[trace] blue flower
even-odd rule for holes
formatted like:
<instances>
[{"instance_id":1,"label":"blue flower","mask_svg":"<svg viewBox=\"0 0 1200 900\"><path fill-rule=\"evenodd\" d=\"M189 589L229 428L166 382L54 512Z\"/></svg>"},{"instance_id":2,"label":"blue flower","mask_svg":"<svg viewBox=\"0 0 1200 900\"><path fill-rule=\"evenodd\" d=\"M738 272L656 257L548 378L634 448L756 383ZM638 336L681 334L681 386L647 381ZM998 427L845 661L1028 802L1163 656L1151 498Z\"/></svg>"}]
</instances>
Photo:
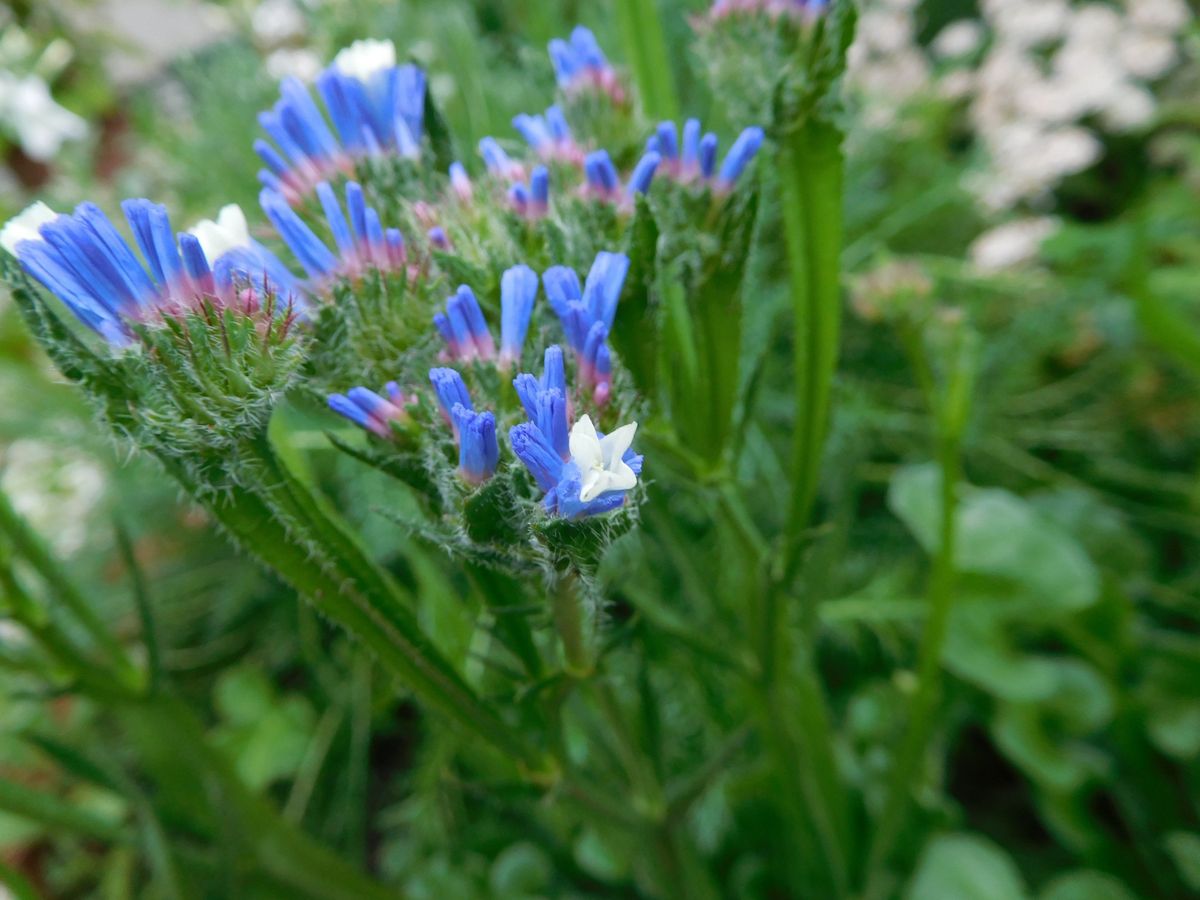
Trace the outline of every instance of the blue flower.
<instances>
[{"instance_id":1,"label":"blue flower","mask_svg":"<svg viewBox=\"0 0 1200 900\"><path fill-rule=\"evenodd\" d=\"M461 376L455 369L441 367L430 369L429 376L441 413L448 423L453 424L452 411L455 405L461 405L468 409L473 409L473 405L467 388Z\"/></svg>"},{"instance_id":2,"label":"blue flower","mask_svg":"<svg viewBox=\"0 0 1200 900\"><path fill-rule=\"evenodd\" d=\"M284 296L280 290L291 290L295 279L264 247L248 248L240 255L228 247L216 261L217 277L199 238L186 234L176 238L164 207L140 199L125 201L122 206L136 242L148 266L149 273L109 219L95 204L83 203L71 215L59 215L44 204L36 204L8 223L0 233L0 245L16 256L26 270L66 304L75 316L115 346L126 346L134 339L131 324L157 315L178 314L209 298L252 312L258 309L266 293L282 298L276 308L294 313L293 303L303 303L300 291ZM250 296L241 296L243 284L250 288Z\"/></svg>"},{"instance_id":3,"label":"blue flower","mask_svg":"<svg viewBox=\"0 0 1200 900\"><path fill-rule=\"evenodd\" d=\"M721 191L731 190L734 184L750 162L758 152L764 140L763 128L749 127L742 131L723 161L717 180L717 189Z\"/></svg>"},{"instance_id":4,"label":"blue flower","mask_svg":"<svg viewBox=\"0 0 1200 900\"><path fill-rule=\"evenodd\" d=\"M549 51L558 86L565 91L572 91L584 86L604 87L615 79L615 75L592 31L582 26L577 26L572 32L569 40L555 39L550 42Z\"/></svg>"},{"instance_id":5,"label":"blue flower","mask_svg":"<svg viewBox=\"0 0 1200 900\"><path fill-rule=\"evenodd\" d=\"M389 382L386 387L388 399L364 387L353 387L346 395L333 394L328 397L328 403L331 409L363 428L368 430L385 439L393 438L392 423L401 424L408 421L409 417L405 407L413 399L405 396L396 382Z\"/></svg>"},{"instance_id":6,"label":"blue flower","mask_svg":"<svg viewBox=\"0 0 1200 900\"><path fill-rule=\"evenodd\" d=\"M435 326L446 342L448 358L458 360L491 359L495 357L495 343L474 293L467 285L461 285L453 296L447 300L445 313L437 313L434 317Z\"/></svg>"},{"instance_id":7,"label":"blue flower","mask_svg":"<svg viewBox=\"0 0 1200 900\"><path fill-rule=\"evenodd\" d=\"M564 114L559 106L553 105L547 109L544 115L518 114L512 121L513 125L534 152L545 160L558 160L577 163L581 157L581 152L574 139Z\"/></svg>"},{"instance_id":8,"label":"blue flower","mask_svg":"<svg viewBox=\"0 0 1200 900\"><path fill-rule=\"evenodd\" d=\"M523 166L518 162L514 161L493 137L485 137L480 140L478 147L479 152L484 161L489 173L502 180L513 182L522 180L525 174Z\"/></svg>"},{"instance_id":9,"label":"blue flower","mask_svg":"<svg viewBox=\"0 0 1200 900\"><path fill-rule=\"evenodd\" d=\"M455 161L449 166L449 176L452 189L459 200L464 203L469 203L473 195L473 189L471 181L464 166L461 162Z\"/></svg>"},{"instance_id":10,"label":"blue flower","mask_svg":"<svg viewBox=\"0 0 1200 900\"><path fill-rule=\"evenodd\" d=\"M658 153L648 152L642 156L631 175L627 188L627 194L631 198L638 194L644 194L649 190L650 184L661 162L661 157Z\"/></svg>"},{"instance_id":11,"label":"blue flower","mask_svg":"<svg viewBox=\"0 0 1200 900\"><path fill-rule=\"evenodd\" d=\"M453 405L451 412L459 447L459 475L470 484L479 484L490 478L495 472L498 463L499 453L494 414L490 411L478 413L461 404Z\"/></svg>"},{"instance_id":12,"label":"blue flower","mask_svg":"<svg viewBox=\"0 0 1200 900\"><path fill-rule=\"evenodd\" d=\"M521 264L506 270L501 277L501 327L500 358L501 364L507 367L520 359L524 342L527 334L539 285L538 275L528 266Z\"/></svg>"},{"instance_id":13,"label":"blue flower","mask_svg":"<svg viewBox=\"0 0 1200 900\"><path fill-rule=\"evenodd\" d=\"M682 154L678 149L675 138L676 128L673 122L666 121L659 124L654 135L648 140L648 146L661 154L666 174L685 182L697 180L713 185L718 192L728 193L760 149L765 137L763 129L756 127L746 128L735 141L717 172L718 138L712 133L701 135L701 125L697 119L688 119L683 128Z\"/></svg>"},{"instance_id":14,"label":"blue flower","mask_svg":"<svg viewBox=\"0 0 1200 900\"><path fill-rule=\"evenodd\" d=\"M544 356L543 376L539 379L528 373L519 374L513 379L513 384L528 418L533 421L538 420L538 397L541 392L554 390L567 397L564 360L562 350L555 344L546 349Z\"/></svg>"},{"instance_id":15,"label":"blue flower","mask_svg":"<svg viewBox=\"0 0 1200 900\"><path fill-rule=\"evenodd\" d=\"M361 186L354 182L348 182L345 189L346 210L349 214L349 222L334 192L326 181L316 185L317 195L338 251L336 256L289 205L282 195L270 189L264 189L260 194L260 204L285 243L312 280L320 280L337 276L358 277L367 268L374 267L386 271L403 267L405 258L404 243L399 231L392 229L385 231L375 210L365 204Z\"/></svg>"},{"instance_id":16,"label":"blue flower","mask_svg":"<svg viewBox=\"0 0 1200 900\"><path fill-rule=\"evenodd\" d=\"M629 267L629 257L618 253L602 252L597 255L582 290L577 274L571 269L563 266L553 267L542 274L547 296L566 333L568 342L575 353L583 386L594 390L593 399L600 405L607 401L611 385L611 353L606 343L615 318L616 309Z\"/></svg>"},{"instance_id":17,"label":"blue flower","mask_svg":"<svg viewBox=\"0 0 1200 900\"><path fill-rule=\"evenodd\" d=\"M267 167L259 175L264 185L294 204L318 184L336 174L352 174L355 160L368 156L397 155L414 159L420 156L426 86L424 72L412 65L396 66L394 45L389 41L358 41L338 54L333 63L321 72L315 83L332 127L306 87L294 77L281 82L281 96L272 109L259 115L259 120L272 142L257 140L254 148Z\"/></svg>"},{"instance_id":18,"label":"blue flower","mask_svg":"<svg viewBox=\"0 0 1200 900\"><path fill-rule=\"evenodd\" d=\"M662 159L660 153L654 148L659 146L659 140L653 139L648 143L648 149L641 158L631 174L623 195L620 176L608 152L602 148L586 155L584 162L584 170L587 192L600 199L616 202L624 200L628 203L638 194L646 193Z\"/></svg>"},{"instance_id":19,"label":"blue flower","mask_svg":"<svg viewBox=\"0 0 1200 900\"><path fill-rule=\"evenodd\" d=\"M570 430L565 453L536 421L523 423L510 429L510 441L515 453L545 493L543 505L547 512L570 520L606 513L624 505L629 490L636 486L643 464L643 457L633 452L631 445L637 429L636 422L623 426L606 436L596 430L589 416L584 415Z\"/></svg>"}]
</instances>

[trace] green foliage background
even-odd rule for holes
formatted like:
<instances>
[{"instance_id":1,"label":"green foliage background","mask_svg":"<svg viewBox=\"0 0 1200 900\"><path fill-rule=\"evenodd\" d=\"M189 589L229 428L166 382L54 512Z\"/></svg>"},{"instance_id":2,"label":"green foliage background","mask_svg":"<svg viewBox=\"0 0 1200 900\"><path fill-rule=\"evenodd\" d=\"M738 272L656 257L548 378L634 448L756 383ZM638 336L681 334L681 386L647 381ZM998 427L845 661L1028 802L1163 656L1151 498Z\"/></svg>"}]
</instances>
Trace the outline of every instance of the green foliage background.
<instances>
[{"instance_id":1,"label":"green foliage background","mask_svg":"<svg viewBox=\"0 0 1200 900\"><path fill-rule=\"evenodd\" d=\"M813 488L816 525L808 530L784 501L796 415L798 322L787 277L787 199L814 190L763 164L759 223L745 293L738 428L731 436L736 503L716 485L665 476L649 484L637 537L617 541L601 564L609 693L568 716L564 741L574 759L632 776L630 796L543 796L535 778L483 779L491 759L446 720L419 708L374 660L258 564L237 552L153 460L109 439L74 389L53 372L10 302L0 309L0 441L49 461L34 506L0 506L0 583L6 606L44 605L65 572L92 617L129 657L129 680L147 663L173 685L170 695L136 702L80 680L71 664L30 665L19 642L0 644L0 875L17 897L442 897L685 896L1038 900L1200 896L1200 417L1196 397L1200 368L1200 138L1196 134L1197 36L1194 25L1156 121L1142 133L1110 142L1102 165L1065 183L1052 200L1064 224L1031 269L988 276L968 264L967 247L990 223L961 186L977 152L951 104L919 101L894 133L861 128L851 99L840 281L822 288L883 310L843 320L829 438ZM116 98L87 86L104 48L85 46L62 99L96 119L120 102L125 164L98 178L90 145L71 148L39 194L61 209L89 196L111 210L123 195L154 196L185 224L231 201L256 208L255 115L275 93L247 30L171 67L165 78ZM323 60L357 36L389 37L430 71L432 90L462 148L509 130L513 113L543 108L554 87L543 45L582 20L622 65L639 65L616 3L542 3L531 0L328 2L310 13L311 43ZM329 421L297 406L275 423L286 462L333 498L373 552L386 553L399 531L377 508L406 501L380 474L357 468L324 440ZM472 666L471 579L428 548L405 559L421 626L439 647ZM678 104L724 132L754 117L709 89L688 20L703 3L658 2ZM85 512L83 543L39 567L40 547L72 524L53 517L66 463L102 469L103 496ZM792 692L773 698L741 686L747 617L766 646L802 632ZM754 568L762 558L795 571L779 619L755 619L770 577ZM942 589L953 592L940 654L921 658ZM927 38L971 4L931 0L922 6ZM41 10L24 11L45 40L68 26ZM960 472L954 519L942 520L946 472ZM0 212L16 213L31 197L16 189L0 197ZM671 825L648 839L637 803ZM923 666L941 673L935 693L923 694ZM783 534L778 558L757 544Z\"/></svg>"}]
</instances>

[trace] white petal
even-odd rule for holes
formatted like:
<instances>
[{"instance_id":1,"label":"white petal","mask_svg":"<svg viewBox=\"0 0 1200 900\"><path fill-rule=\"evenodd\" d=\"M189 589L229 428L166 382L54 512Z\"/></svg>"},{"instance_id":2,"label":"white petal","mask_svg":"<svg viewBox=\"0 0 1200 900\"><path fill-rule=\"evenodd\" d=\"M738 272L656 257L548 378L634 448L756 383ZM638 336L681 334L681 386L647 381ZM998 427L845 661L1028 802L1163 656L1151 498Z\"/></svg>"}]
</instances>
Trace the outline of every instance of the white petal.
<instances>
[{"instance_id":1,"label":"white petal","mask_svg":"<svg viewBox=\"0 0 1200 900\"><path fill-rule=\"evenodd\" d=\"M620 427L607 435L600 441L604 465L606 469L612 470L615 462L619 462L626 451L630 448L638 427L638 423L634 422Z\"/></svg>"},{"instance_id":2,"label":"white petal","mask_svg":"<svg viewBox=\"0 0 1200 900\"><path fill-rule=\"evenodd\" d=\"M246 217L238 204L229 204L221 209L215 221L206 219L199 222L189 230L197 239L210 265L227 252L240 247L249 246L251 242Z\"/></svg>"},{"instance_id":3,"label":"white petal","mask_svg":"<svg viewBox=\"0 0 1200 900\"><path fill-rule=\"evenodd\" d=\"M632 468L622 461L618 460L616 467L612 468L607 472L608 486L605 490L629 490L635 487L637 483L637 477Z\"/></svg>"},{"instance_id":4,"label":"white petal","mask_svg":"<svg viewBox=\"0 0 1200 900\"><path fill-rule=\"evenodd\" d=\"M581 484L580 497L581 501L588 502L610 489L607 485L609 476L604 471L597 469L591 469L585 473Z\"/></svg>"},{"instance_id":5,"label":"white petal","mask_svg":"<svg viewBox=\"0 0 1200 900\"><path fill-rule=\"evenodd\" d=\"M569 439L569 447L571 456L585 476L590 469L603 467L603 457L601 445L594 426L589 416L583 415L573 427Z\"/></svg>"},{"instance_id":6,"label":"white petal","mask_svg":"<svg viewBox=\"0 0 1200 900\"><path fill-rule=\"evenodd\" d=\"M16 248L19 243L26 240L42 240L39 230L41 226L57 218L58 214L45 203L38 201L7 222L0 231L0 246L11 254L16 255Z\"/></svg>"}]
</instances>

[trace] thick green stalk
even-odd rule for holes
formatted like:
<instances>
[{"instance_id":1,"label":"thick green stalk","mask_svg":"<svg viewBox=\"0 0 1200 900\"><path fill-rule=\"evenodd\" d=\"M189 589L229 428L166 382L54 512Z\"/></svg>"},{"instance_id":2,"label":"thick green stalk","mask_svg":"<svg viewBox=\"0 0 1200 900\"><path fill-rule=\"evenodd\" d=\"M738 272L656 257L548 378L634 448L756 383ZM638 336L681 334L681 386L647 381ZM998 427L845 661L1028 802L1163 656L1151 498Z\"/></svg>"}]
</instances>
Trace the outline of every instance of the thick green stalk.
<instances>
[{"instance_id":1,"label":"thick green stalk","mask_svg":"<svg viewBox=\"0 0 1200 900\"><path fill-rule=\"evenodd\" d=\"M581 679L589 677L594 672L594 663L586 632L587 618L580 592L580 582L575 574L564 574L551 589L551 607L553 620L561 642L565 672L572 677Z\"/></svg>"},{"instance_id":2,"label":"thick green stalk","mask_svg":"<svg viewBox=\"0 0 1200 900\"><path fill-rule=\"evenodd\" d=\"M843 161L840 130L826 123L811 120L780 135L776 160L781 198L794 327L795 381L795 432L791 465L792 493L785 543L785 572L793 571L800 535L808 525L815 498L830 412L830 393L836 364L841 312L839 280L842 241Z\"/></svg>"},{"instance_id":3,"label":"thick green stalk","mask_svg":"<svg viewBox=\"0 0 1200 900\"><path fill-rule=\"evenodd\" d=\"M211 513L245 549L276 572L373 652L385 670L397 677L424 702L455 721L459 725L535 771L545 767L544 757L525 744L471 689L421 633L410 608L399 598L399 590L360 548L355 540L324 514L305 486L292 477L264 440L254 447L264 471L257 493L242 490L216 498L208 505ZM203 496L174 462L164 458L163 462L194 496Z\"/></svg>"},{"instance_id":4,"label":"thick green stalk","mask_svg":"<svg viewBox=\"0 0 1200 900\"><path fill-rule=\"evenodd\" d=\"M929 612L919 654L917 687L909 713L908 730L897 754L890 775L887 795L868 853L865 883L870 897L872 886L886 876L885 867L901 830L912 792L936 719L935 713L941 696L941 657L946 638L955 590L955 575L957 488L961 478L960 439L953 431L943 434L939 442L939 463L941 471L940 498L941 511L940 538L929 586Z\"/></svg>"},{"instance_id":5,"label":"thick green stalk","mask_svg":"<svg viewBox=\"0 0 1200 900\"><path fill-rule=\"evenodd\" d=\"M679 108L673 78L673 71L660 17L655 0L616 0L616 12L626 52L630 62L646 114L654 119L679 120Z\"/></svg>"}]
</instances>

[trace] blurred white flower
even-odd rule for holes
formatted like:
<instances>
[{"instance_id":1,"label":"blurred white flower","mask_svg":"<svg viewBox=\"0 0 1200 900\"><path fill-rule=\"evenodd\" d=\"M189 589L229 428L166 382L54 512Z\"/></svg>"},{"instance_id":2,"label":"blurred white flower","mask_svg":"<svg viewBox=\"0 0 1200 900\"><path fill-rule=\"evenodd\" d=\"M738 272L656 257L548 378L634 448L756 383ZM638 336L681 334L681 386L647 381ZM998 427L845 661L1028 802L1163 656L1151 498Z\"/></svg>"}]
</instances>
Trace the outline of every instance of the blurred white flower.
<instances>
[{"instance_id":1,"label":"blurred white flower","mask_svg":"<svg viewBox=\"0 0 1200 900\"><path fill-rule=\"evenodd\" d=\"M14 507L51 545L57 554L67 557L82 548L88 532L88 517L105 492L105 473L93 458L75 449L36 439L19 439L9 445L2 458L4 464L0 474L0 486L8 495Z\"/></svg>"},{"instance_id":2,"label":"blurred white flower","mask_svg":"<svg viewBox=\"0 0 1200 900\"><path fill-rule=\"evenodd\" d=\"M1178 47L1171 35L1136 29L1123 35L1117 47L1119 62L1129 73L1141 79L1154 80L1166 74L1178 59Z\"/></svg>"},{"instance_id":3,"label":"blurred white flower","mask_svg":"<svg viewBox=\"0 0 1200 900\"><path fill-rule=\"evenodd\" d=\"M306 28L306 22L303 12L290 0L264 0L255 9L251 15L251 26L256 39L262 44L269 46L277 46L304 35Z\"/></svg>"},{"instance_id":4,"label":"blurred white flower","mask_svg":"<svg viewBox=\"0 0 1200 900\"><path fill-rule=\"evenodd\" d=\"M1126 0L1129 16L1133 24L1141 28L1158 31L1169 34L1177 33L1191 20L1191 14L1184 0Z\"/></svg>"},{"instance_id":5,"label":"blurred white flower","mask_svg":"<svg viewBox=\"0 0 1200 900\"><path fill-rule=\"evenodd\" d=\"M933 41L932 48L935 56L944 59L956 59L971 55L981 46L985 36L982 23L973 19L963 19L952 23L944 28Z\"/></svg>"},{"instance_id":6,"label":"blurred white flower","mask_svg":"<svg viewBox=\"0 0 1200 900\"><path fill-rule=\"evenodd\" d=\"M313 50L305 48L280 48L270 53L265 60L266 70L273 79L280 80L286 77L296 77L303 81L313 81L323 68L322 60Z\"/></svg>"},{"instance_id":7,"label":"blurred white flower","mask_svg":"<svg viewBox=\"0 0 1200 900\"><path fill-rule=\"evenodd\" d=\"M1019 267L1035 259L1043 242L1057 230L1058 222L1051 218L1039 217L1019 220L996 227L979 236L972 244L969 250L970 259L979 268L985 271L1003 271Z\"/></svg>"},{"instance_id":8,"label":"blurred white flower","mask_svg":"<svg viewBox=\"0 0 1200 900\"><path fill-rule=\"evenodd\" d=\"M396 55L394 43L389 40L364 39L356 41L339 52L334 59L334 65L341 74L366 82L378 71L395 66L396 62Z\"/></svg>"},{"instance_id":9,"label":"blurred white flower","mask_svg":"<svg viewBox=\"0 0 1200 900\"><path fill-rule=\"evenodd\" d=\"M41 226L57 218L58 214L44 202L37 201L8 221L0 229L0 248L15 256L17 244L27 240L42 240L40 233Z\"/></svg>"},{"instance_id":10,"label":"blurred white flower","mask_svg":"<svg viewBox=\"0 0 1200 900\"><path fill-rule=\"evenodd\" d=\"M45 81L34 75L19 76L10 71L0 69L0 123L15 136L24 153L34 160L48 162L56 156L65 142L82 138L88 133L85 120L55 102Z\"/></svg>"}]
</instances>

